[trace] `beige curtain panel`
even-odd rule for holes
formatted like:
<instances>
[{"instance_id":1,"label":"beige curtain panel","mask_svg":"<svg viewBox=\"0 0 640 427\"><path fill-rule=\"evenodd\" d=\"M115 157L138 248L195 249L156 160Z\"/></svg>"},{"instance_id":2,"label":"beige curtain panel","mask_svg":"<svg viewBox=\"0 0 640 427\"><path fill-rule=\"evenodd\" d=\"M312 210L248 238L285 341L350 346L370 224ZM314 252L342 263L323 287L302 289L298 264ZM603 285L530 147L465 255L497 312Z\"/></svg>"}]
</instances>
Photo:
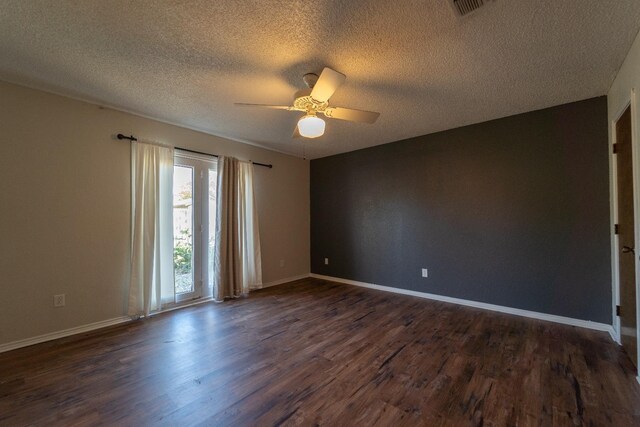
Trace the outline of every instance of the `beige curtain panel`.
<instances>
[{"instance_id":1,"label":"beige curtain panel","mask_svg":"<svg viewBox=\"0 0 640 427\"><path fill-rule=\"evenodd\" d=\"M255 205L253 182L253 166L249 163L239 162L236 158L220 156L218 160L218 198L215 231L214 262L214 297L216 301L221 301L227 298L234 298L248 293L250 289L261 287L262 283L261 264L261 255L257 211Z\"/></svg>"}]
</instances>

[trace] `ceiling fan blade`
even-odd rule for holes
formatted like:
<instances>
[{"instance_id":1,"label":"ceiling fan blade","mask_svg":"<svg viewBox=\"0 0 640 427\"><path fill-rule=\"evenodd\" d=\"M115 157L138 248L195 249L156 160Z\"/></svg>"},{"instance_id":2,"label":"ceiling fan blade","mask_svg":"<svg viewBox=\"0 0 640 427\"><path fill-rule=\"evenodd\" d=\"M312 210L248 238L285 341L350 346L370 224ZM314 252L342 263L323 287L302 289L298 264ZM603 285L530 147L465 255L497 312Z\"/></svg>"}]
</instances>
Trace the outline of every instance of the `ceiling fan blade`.
<instances>
[{"instance_id":1,"label":"ceiling fan blade","mask_svg":"<svg viewBox=\"0 0 640 427\"><path fill-rule=\"evenodd\" d=\"M346 76L327 67L325 67L313 88L310 95L313 99L319 102L326 102L333 95L336 90L345 80Z\"/></svg>"},{"instance_id":2,"label":"ceiling fan blade","mask_svg":"<svg viewBox=\"0 0 640 427\"><path fill-rule=\"evenodd\" d=\"M299 138L301 137L301 133L300 135L299 130L297 124L296 125L294 131L292 135L292 138Z\"/></svg>"},{"instance_id":3,"label":"ceiling fan blade","mask_svg":"<svg viewBox=\"0 0 640 427\"><path fill-rule=\"evenodd\" d=\"M328 107L324 112L325 116L331 118L350 121L357 122L370 123L374 123L380 115L380 113L346 108L336 107Z\"/></svg>"},{"instance_id":4,"label":"ceiling fan blade","mask_svg":"<svg viewBox=\"0 0 640 427\"><path fill-rule=\"evenodd\" d=\"M256 107L272 109L290 110L292 108L289 106L269 105L265 104L258 104L240 103L236 103L233 105L243 107Z\"/></svg>"}]
</instances>

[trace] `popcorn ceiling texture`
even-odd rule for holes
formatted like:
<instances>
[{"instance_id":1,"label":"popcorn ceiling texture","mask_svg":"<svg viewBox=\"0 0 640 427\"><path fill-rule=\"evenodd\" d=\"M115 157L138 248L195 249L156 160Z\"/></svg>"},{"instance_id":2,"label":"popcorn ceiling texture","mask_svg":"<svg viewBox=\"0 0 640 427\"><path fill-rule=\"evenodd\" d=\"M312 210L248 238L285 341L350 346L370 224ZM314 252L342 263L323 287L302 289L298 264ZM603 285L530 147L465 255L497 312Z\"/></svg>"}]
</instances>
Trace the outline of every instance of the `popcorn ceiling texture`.
<instances>
[{"instance_id":1,"label":"popcorn ceiling texture","mask_svg":"<svg viewBox=\"0 0 640 427\"><path fill-rule=\"evenodd\" d=\"M329 66L347 75L346 81L331 100L331 104L381 112L381 118L373 125L328 120L325 136L304 142L307 158L316 158L606 94L640 26L640 0L495 0L471 15L458 19L446 0L361 1L221 0L191 1L57 0L41 1L3 0L0 4L0 79L85 99L241 141L250 142L298 156L302 155L302 141L290 138L299 114L276 110L259 111L234 107L233 102L290 104L295 91L303 87L302 75Z\"/></svg>"}]
</instances>

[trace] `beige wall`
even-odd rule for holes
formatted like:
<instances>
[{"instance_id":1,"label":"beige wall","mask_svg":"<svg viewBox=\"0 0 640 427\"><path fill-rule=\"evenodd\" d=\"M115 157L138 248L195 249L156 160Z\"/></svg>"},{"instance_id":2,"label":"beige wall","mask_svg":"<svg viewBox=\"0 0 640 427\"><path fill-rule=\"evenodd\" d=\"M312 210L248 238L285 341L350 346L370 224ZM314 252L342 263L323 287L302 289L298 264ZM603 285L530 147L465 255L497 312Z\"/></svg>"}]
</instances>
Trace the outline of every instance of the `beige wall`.
<instances>
[{"instance_id":1,"label":"beige wall","mask_svg":"<svg viewBox=\"0 0 640 427\"><path fill-rule=\"evenodd\" d=\"M609 140L612 145L614 141L615 122L626 109L631 104L633 146L635 154L634 163L634 175L636 191L635 209L636 237L636 247L639 247L640 225L640 201L638 197L640 186L640 157L639 152L640 132L638 128L640 124L639 96L640 86L640 34L638 34L607 95L608 105L609 131ZM613 295L614 314L616 304L619 304L618 291L618 274L617 270L618 260L617 241L612 232L611 242ZM615 172L616 172L613 154L610 148L611 194L611 209L612 229L617 217ZM614 315L613 323L616 330L618 342L620 339L620 322L618 317ZM638 273L640 273L640 265L637 264Z\"/></svg>"},{"instance_id":2,"label":"beige wall","mask_svg":"<svg viewBox=\"0 0 640 427\"><path fill-rule=\"evenodd\" d=\"M273 170L256 166L256 194L260 220L263 261L263 279L265 283L309 273L309 163L304 160L160 122L0 81L0 344L124 316L126 305L130 236L130 143L116 140L114 135L120 132L186 148L273 164ZM53 294L66 294L66 308L53 308Z\"/></svg>"}]
</instances>

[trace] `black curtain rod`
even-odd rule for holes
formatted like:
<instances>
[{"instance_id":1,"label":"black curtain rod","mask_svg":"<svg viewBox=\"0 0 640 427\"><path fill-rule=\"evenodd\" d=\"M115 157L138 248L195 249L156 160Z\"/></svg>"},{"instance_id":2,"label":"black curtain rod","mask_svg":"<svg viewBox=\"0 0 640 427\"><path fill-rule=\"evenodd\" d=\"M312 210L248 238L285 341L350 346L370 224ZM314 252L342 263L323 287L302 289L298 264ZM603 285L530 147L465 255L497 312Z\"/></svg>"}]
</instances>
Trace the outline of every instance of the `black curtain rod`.
<instances>
[{"instance_id":1,"label":"black curtain rod","mask_svg":"<svg viewBox=\"0 0 640 427\"><path fill-rule=\"evenodd\" d=\"M202 152L188 149L179 147L173 147L176 149L196 154L205 155L215 157L219 157L218 155L207 153ZM138 139L132 135L127 136L120 133L117 135L117 139L122 140L124 139L132 141L138 141ZM252 164L269 168L271 168L274 166L271 164L267 164L255 162L251 161Z\"/></svg>"}]
</instances>

